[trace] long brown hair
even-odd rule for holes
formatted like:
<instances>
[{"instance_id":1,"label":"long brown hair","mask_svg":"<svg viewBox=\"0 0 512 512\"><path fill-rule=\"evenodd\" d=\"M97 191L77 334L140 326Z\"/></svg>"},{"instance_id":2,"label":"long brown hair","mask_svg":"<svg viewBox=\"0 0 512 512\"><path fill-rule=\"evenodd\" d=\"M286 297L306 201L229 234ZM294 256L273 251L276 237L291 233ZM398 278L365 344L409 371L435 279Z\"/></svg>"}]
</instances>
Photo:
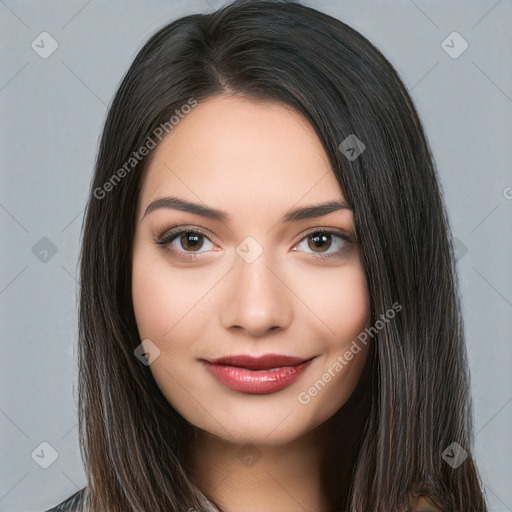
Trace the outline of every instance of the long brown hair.
<instances>
[{"instance_id":1,"label":"long brown hair","mask_svg":"<svg viewBox=\"0 0 512 512\"><path fill-rule=\"evenodd\" d=\"M345 198L351 204L370 296L370 315L372 324L397 300L404 308L375 335L371 362L370 407L359 423L362 436L341 508L350 512L407 510L413 493L425 494L446 511L487 511L473 454L472 421L469 379L451 236L433 159L412 101L393 66L365 37L341 21L292 1L237 1L208 15L189 15L164 26L145 43L123 79L109 109L101 141L85 217L80 260L79 347L79 435L88 484L82 494L85 507L92 512L162 511L206 510L208 503L217 504L194 483L184 464L185 448L194 428L164 398L148 367L133 354L140 342L131 300L131 259L137 201L148 159L132 156L185 104L217 94L236 94L290 105L306 116L322 142ZM366 145L359 158L348 158L339 145L352 134ZM468 456L460 465L449 464L446 453Z\"/></svg>"}]
</instances>

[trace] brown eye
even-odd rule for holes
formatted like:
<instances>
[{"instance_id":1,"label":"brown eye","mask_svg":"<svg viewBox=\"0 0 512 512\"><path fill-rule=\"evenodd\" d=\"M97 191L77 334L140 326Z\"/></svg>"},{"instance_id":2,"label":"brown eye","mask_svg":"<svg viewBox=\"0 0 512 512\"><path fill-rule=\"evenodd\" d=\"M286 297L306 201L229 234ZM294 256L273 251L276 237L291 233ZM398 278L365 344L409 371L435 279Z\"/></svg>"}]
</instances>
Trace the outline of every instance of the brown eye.
<instances>
[{"instance_id":1,"label":"brown eye","mask_svg":"<svg viewBox=\"0 0 512 512\"><path fill-rule=\"evenodd\" d=\"M191 231L187 231L182 234L179 238L181 247L187 251L196 251L202 247L204 239L203 235L197 232Z\"/></svg>"},{"instance_id":2,"label":"brown eye","mask_svg":"<svg viewBox=\"0 0 512 512\"><path fill-rule=\"evenodd\" d=\"M322 229L311 232L296 245L297 250L303 250L319 257L323 258L340 257L345 255L349 251L352 246L352 240L350 236L343 232ZM307 240L307 248L300 248Z\"/></svg>"},{"instance_id":3,"label":"brown eye","mask_svg":"<svg viewBox=\"0 0 512 512\"><path fill-rule=\"evenodd\" d=\"M312 249L315 252L323 252L322 249L327 250L330 246L332 242L331 239L332 234L321 232L316 233L312 234L307 237L308 241L308 247Z\"/></svg>"},{"instance_id":4,"label":"brown eye","mask_svg":"<svg viewBox=\"0 0 512 512\"><path fill-rule=\"evenodd\" d=\"M171 252L171 254L178 258L191 258L200 255L213 249L214 245L212 241L203 233L195 229L185 229L168 229L161 234L156 241L157 244L163 246L163 248Z\"/></svg>"}]
</instances>

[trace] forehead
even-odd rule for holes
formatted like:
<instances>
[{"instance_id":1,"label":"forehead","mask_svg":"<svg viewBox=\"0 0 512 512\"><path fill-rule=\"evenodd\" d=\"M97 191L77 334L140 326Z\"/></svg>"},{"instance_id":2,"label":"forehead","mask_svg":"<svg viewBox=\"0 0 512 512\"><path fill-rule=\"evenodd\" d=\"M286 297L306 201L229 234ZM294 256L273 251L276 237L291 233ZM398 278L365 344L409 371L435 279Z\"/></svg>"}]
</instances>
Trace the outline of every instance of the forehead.
<instances>
[{"instance_id":1,"label":"forehead","mask_svg":"<svg viewBox=\"0 0 512 512\"><path fill-rule=\"evenodd\" d=\"M343 199L342 192L334 175L327 155L315 131L302 114L282 104L259 102L240 97L226 96L216 96L198 104L172 130L157 147L145 177L141 194L142 207L155 198L167 195L180 196L196 201L200 200L210 205L236 210L247 206L267 208L269 204L282 205L281 211L296 203L312 203L328 199Z\"/></svg>"}]
</instances>

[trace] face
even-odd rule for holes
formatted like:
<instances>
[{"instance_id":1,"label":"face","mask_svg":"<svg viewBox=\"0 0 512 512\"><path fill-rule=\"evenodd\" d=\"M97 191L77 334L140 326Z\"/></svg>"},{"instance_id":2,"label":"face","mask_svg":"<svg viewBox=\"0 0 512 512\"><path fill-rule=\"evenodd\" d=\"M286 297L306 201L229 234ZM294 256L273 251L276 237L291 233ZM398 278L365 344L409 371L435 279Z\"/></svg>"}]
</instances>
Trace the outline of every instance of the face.
<instances>
[{"instance_id":1,"label":"face","mask_svg":"<svg viewBox=\"0 0 512 512\"><path fill-rule=\"evenodd\" d=\"M137 325L144 348L155 356L149 367L158 385L172 406L193 425L221 438L239 443L276 444L298 439L334 415L347 400L357 384L366 356L365 345L341 366L340 360L366 325L369 311L367 288L354 235L353 211L342 207L320 211L305 210L292 216L292 212L329 202L344 203L344 198L316 132L301 114L283 105L260 103L241 98L216 96L198 104L169 132L156 149L144 179L139 201L132 265L132 296ZM173 198L200 205L195 211L164 198Z\"/></svg>"}]
</instances>

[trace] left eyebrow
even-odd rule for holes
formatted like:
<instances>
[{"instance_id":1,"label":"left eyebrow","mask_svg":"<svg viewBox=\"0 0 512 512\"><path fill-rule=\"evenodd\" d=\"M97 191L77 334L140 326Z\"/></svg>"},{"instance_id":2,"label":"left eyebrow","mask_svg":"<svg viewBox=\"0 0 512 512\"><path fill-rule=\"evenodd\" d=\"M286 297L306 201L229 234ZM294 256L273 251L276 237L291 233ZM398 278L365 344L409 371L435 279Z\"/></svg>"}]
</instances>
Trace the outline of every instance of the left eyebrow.
<instances>
[{"instance_id":1,"label":"left eyebrow","mask_svg":"<svg viewBox=\"0 0 512 512\"><path fill-rule=\"evenodd\" d=\"M149 204L144 213L143 218L151 212L160 208L169 208L194 213L206 217L225 222L229 222L232 218L231 215L223 211L175 197L164 197L156 200ZM309 206L296 208L287 212L282 218L280 222L287 223L324 216L335 211L344 209L353 210L347 202L335 200L331 200L320 204Z\"/></svg>"},{"instance_id":2,"label":"left eyebrow","mask_svg":"<svg viewBox=\"0 0 512 512\"><path fill-rule=\"evenodd\" d=\"M346 209L348 210L352 210L348 203L341 201L334 200L311 206L297 208L286 213L281 220L283 222L291 222L324 216L335 211Z\"/></svg>"}]
</instances>

